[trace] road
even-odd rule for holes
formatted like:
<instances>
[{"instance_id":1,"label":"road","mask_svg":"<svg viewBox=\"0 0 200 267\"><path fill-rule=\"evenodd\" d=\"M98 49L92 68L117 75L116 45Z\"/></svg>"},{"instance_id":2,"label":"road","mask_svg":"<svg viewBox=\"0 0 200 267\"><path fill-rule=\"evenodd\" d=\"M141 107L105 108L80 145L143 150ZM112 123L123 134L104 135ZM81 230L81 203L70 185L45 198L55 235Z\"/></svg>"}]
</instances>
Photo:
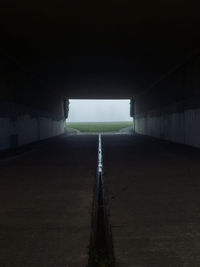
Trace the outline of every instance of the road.
<instances>
[{"instance_id":1,"label":"road","mask_svg":"<svg viewBox=\"0 0 200 267\"><path fill-rule=\"evenodd\" d=\"M112 227L114 250L117 267L200 267L200 149L165 142L147 137L128 135L102 135L105 186L109 207L109 219ZM98 139L97 135L73 135L56 138L52 141L17 156L0 161L0 267L86 267L88 259L88 246L90 241L91 227L91 216L94 184L96 175Z\"/></svg>"},{"instance_id":2,"label":"road","mask_svg":"<svg viewBox=\"0 0 200 267\"><path fill-rule=\"evenodd\" d=\"M0 267L79 267L86 266L88 258L88 249L90 233L93 192L94 179L96 174L97 150L98 139L94 136L72 136L64 138L59 138L47 145L42 146L37 149L8 160L0 162Z\"/></svg>"},{"instance_id":3,"label":"road","mask_svg":"<svg viewBox=\"0 0 200 267\"><path fill-rule=\"evenodd\" d=\"M114 246L116 261L116 267L197 267L200 266L200 155L200 150L193 148L160 141L152 138L137 136L104 136L102 141L103 145L103 152L106 188L109 202L110 218L110 222L112 226Z\"/></svg>"}]
</instances>

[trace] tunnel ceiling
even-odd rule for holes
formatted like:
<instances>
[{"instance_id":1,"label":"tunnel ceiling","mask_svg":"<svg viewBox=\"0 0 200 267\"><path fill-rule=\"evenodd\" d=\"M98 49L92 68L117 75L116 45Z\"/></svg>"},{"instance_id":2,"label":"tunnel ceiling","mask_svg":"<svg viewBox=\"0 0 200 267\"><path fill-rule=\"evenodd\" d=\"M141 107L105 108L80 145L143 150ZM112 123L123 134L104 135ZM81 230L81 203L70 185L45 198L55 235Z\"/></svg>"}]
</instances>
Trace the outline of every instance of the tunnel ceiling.
<instances>
[{"instance_id":1,"label":"tunnel ceiling","mask_svg":"<svg viewBox=\"0 0 200 267\"><path fill-rule=\"evenodd\" d=\"M153 1L129 1L125 0L107 1L55 1L16 1L2 0L0 12L1 40L0 48L1 52L37 79L50 90L55 90L69 97L83 97L118 98L133 97L151 86L165 74L194 53L198 49L200 37L199 30L200 22L199 9L196 3L191 1L186 5L183 0Z\"/></svg>"}]
</instances>

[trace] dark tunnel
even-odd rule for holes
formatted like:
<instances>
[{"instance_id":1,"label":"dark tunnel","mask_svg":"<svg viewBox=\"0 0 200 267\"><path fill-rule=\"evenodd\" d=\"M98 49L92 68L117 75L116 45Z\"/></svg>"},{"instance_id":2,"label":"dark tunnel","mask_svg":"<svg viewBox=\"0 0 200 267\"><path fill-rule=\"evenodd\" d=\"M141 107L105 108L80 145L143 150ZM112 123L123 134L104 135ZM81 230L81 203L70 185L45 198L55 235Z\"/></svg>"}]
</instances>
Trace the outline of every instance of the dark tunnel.
<instances>
[{"instance_id":1,"label":"dark tunnel","mask_svg":"<svg viewBox=\"0 0 200 267\"><path fill-rule=\"evenodd\" d=\"M0 7L0 183L2 189L0 211L2 218L0 229L0 266L49 267L61 266L76 267L114 266L119 267L144 266L155 267L200 266L199 247L200 237L199 190L200 106L200 26L199 5L197 1L166 0L138 1L119 0L95 1L65 0L50 1L1 0ZM101 135L104 170L96 175L98 147L98 137L94 135L68 136L65 131L65 125L69 110L68 99L131 99L130 114L134 121L134 131L132 135L114 136ZM107 223L103 233L105 241L109 243L105 256L95 250L95 230L98 226L98 206L109 205L100 211L101 216ZM92 189L95 185L100 188L98 192Z\"/></svg>"},{"instance_id":2,"label":"dark tunnel","mask_svg":"<svg viewBox=\"0 0 200 267\"><path fill-rule=\"evenodd\" d=\"M1 60L1 115L1 124L4 130L1 134L0 148L3 149L59 134L63 131L63 101L69 98L132 98L135 102L136 131L141 133L192 145L199 146L198 118L199 96L199 14L197 6L195 2L189 5L181 1L145 1L134 3L127 1L98 1L94 3L78 1L43 1L38 4L33 1L2 1L0 10L1 40L0 52ZM194 114L192 137L188 136L187 129ZM35 133L32 137L25 130L30 123L34 129ZM21 125L16 129L10 130L7 128L14 128L15 121ZM21 135L28 135L23 142ZM183 137L179 131L185 132ZM181 125L177 125L176 118Z\"/></svg>"}]
</instances>

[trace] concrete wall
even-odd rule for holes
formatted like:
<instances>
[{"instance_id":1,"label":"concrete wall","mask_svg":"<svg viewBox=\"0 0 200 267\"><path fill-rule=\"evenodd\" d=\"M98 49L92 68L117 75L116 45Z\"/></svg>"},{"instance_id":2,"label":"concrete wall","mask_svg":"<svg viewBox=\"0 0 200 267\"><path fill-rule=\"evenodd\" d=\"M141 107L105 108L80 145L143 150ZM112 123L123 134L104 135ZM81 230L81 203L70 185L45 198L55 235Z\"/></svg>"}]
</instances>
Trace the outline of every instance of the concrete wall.
<instances>
[{"instance_id":1,"label":"concrete wall","mask_svg":"<svg viewBox=\"0 0 200 267\"><path fill-rule=\"evenodd\" d=\"M152 88L136 98L135 109L135 131L138 133L162 139L193 146L200 147L200 72L200 57L195 57L180 68L179 68Z\"/></svg>"},{"instance_id":2,"label":"concrete wall","mask_svg":"<svg viewBox=\"0 0 200 267\"><path fill-rule=\"evenodd\" d=\"M16 62L12 62L7 56L0 54L0 68L1 72L0 77L0 150L7 149L34 142L58 135L63 133L65 121L64 114L64 100L57 94L55 90L50 91L37 77L20 67Z\"/></svg>"},{"instance_id":3,"label":"concrete wall","mask_svg":"<svg viewBox=\"0 0 200 267\"><path fill-rule=\"evenodd\" d=\"M0 150L7 149L34 142L55 136L63 133L64 129L65 119L63 118L58 118L48 115L41 111L37 111L27 112L26 108L24 108L24 112L21 112L23 108L20 105L20 115L17 111L17 107L12 103L2 103L1 101L0 105L7 107L8 114L5 114L5 108L4 110L4 114L0 114Z\"/></svg>"},{"instance_id":4,"label":"concrete wall","mask_svg":"<svg viewBox=\"0 0 200 267\"><path fill-rule=\"evenodd\" d=\"M196 109L186 110L181 113L170 113L172 114L155 115L153 111L152 112L148 112L144 114L136 115L135 120L135 129L137 133L143 134L179 143L181 143L193 146L200 147L200 109ZM160 110L160 114L163 112Z\"/></svg>"}]
</instances>

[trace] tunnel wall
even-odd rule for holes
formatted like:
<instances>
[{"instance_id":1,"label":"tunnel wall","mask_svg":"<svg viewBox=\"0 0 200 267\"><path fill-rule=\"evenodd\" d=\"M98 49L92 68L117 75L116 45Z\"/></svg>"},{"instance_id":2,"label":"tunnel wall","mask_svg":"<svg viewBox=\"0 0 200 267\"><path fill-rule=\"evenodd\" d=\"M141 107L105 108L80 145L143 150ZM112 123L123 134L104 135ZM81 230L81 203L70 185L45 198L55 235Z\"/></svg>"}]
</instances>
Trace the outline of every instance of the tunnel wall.
<instances>
[{"instance_id":1,"label":"tunnel wall","mask_svg":"<svg viewBox=\"0 0 200 267\"><path fill-rule=\"evenodd\" d=\"M63 99L58 95L48 90L41 82L38 78L23 70L16 64L8 60L8 58L1 54L0 71L0 150L13 148L30 143L46 139L63 133L65 124Z\"/></svg>"},{"instance_id":2,"label":"tunnel wall","mask_svg":"<svg viewBox=\"0 0 200 267\"><path fill-rule=\"evenodd\" d=\"M199 56L190 60L165 77L162 81L159 82L153 87L135 98L135 131L140 134L151 136L162 139L193 146L200 147L200 72L200 57Z\"/></svg>"},{"instance_id":3,"label":"tunnel wall","mask_svg":"<svg viewBox=\"0 0 200 267\"><path fill-rule=\"evenodd\" d=\"M0 149L7 149L34 142L46 139L63 133L65 120L43 111L31 108L24 105L15 104L11 102L2 102L1 100L0 107L1 105L0 118Z\"/></svg>"}]
</instances>

